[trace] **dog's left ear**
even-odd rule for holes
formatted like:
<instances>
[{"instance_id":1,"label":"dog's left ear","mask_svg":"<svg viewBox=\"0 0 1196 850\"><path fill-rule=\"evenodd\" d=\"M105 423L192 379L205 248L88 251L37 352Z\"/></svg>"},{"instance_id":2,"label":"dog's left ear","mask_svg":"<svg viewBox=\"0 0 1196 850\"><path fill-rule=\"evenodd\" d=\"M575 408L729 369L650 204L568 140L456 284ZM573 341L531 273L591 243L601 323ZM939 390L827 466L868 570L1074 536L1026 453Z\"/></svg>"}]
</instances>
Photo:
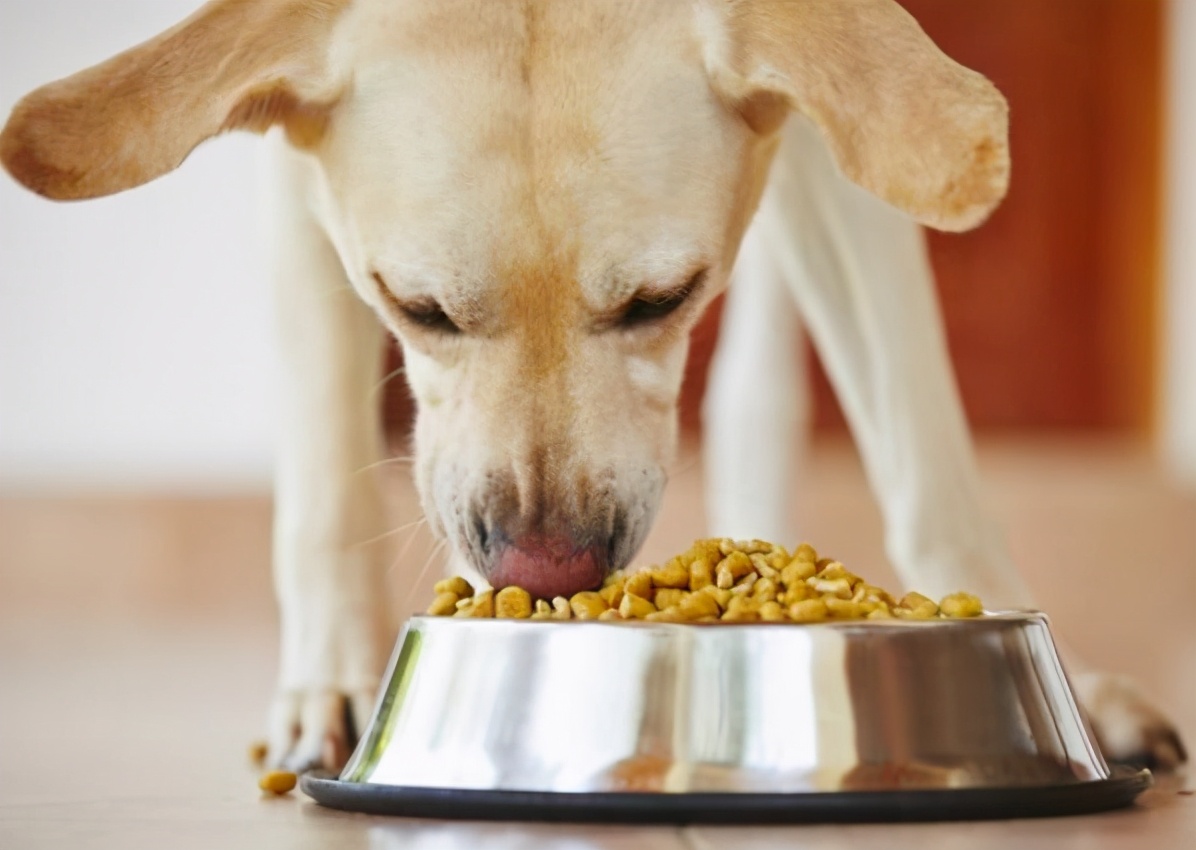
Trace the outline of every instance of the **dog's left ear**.
<instances>
[{"instance_id":1,"label":"dog's left ear","mask_svg":"<svg viewBox=\"0 0 1196 850\"><path fill-rule=\"evenodd\" d=\"M137 186L176 168L199 142L230 129L264 130L282 124L296 144L310 144L320 136L339 88L328 72L327 57L332 27L351 0L212 0L180 25L101 64L34 91L17 104L0 137L0 160L13 177L31 190L60 201L103 196Z\"/></svg>"},{"instance_id":2,"label":"dog's left ear","mask_svg":"<svg viewBox=\"0 0 1196 850\"><path fill-rule=\"evenodd\" d=\"M818 125L841 169L848 178L930 227L956 232L978 226L1005 196L1009 180L1008 111L1004 98L987 79L953 61L938 49L912 17L893 0L705 0L719 21L707 39L707 62L714 86L758 133L776 132L791 108L804 113Z\"/></svg>"}]
</instances>

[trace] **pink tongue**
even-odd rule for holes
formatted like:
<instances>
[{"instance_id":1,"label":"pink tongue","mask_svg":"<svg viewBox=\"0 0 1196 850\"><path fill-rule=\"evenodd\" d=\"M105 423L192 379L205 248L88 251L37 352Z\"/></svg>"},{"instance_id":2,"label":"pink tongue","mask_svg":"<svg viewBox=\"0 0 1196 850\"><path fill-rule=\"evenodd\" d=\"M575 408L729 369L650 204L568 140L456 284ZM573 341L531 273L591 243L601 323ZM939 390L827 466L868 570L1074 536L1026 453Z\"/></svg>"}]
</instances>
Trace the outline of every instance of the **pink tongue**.
<instances>
[{"instance_id":1,"label":"pink tongue","mask_svg":"<svg viewBox=\"0 0 1196 850\"><path fill-rule=\"evenodd\" d=\"M605 567L590 549L578 550L569 540L532 538L522 540L504 549L498 562L490 572L489 580L496 589L516 585L527 590L535 597L549 599L559 596L569 596L577 592L597 588L605 576Z\"/></svg>"}]
</instances>

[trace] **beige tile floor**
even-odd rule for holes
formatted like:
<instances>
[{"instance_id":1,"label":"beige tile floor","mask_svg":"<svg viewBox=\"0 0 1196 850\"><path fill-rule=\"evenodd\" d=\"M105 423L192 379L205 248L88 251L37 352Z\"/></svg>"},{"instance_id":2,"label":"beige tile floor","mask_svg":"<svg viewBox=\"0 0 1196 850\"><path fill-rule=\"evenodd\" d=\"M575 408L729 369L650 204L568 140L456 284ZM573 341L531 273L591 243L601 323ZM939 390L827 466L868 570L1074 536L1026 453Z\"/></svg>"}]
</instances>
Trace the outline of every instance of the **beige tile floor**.
<instances>
[{"instance_id":1,"label":"beige tile floor","mask_svg":"<svg viewBox=\"0 0 1196 850\"><path fill-rule=\"evenodd\" d=\"M325 811L301 797L261 800L244 755L246 743L259 736L276 654L268 564L269 502L264 498L192 499L10 498L0 501L0 849L49 848L462 848L627 848L949 848L1048 847L1069 850L1196 847L1196 797L1179 794L1178 784L1149 793L1136 809L1108 815L1050 820L935 825L670 829L443 823L371 818ZM1115 441L1052 439L985 443L982 458L994 510L1006 522L1012 544L1059 633L1110 669L1137 676L1177 718L1190 744L1196 739L1196 498L1170 488L1141 447ZM881 563L878 520L849 447L831 440L818 445L801 477L801 532L869 577L893 582ZM701 526L700 468L683 461L646 555L654 559L685 546ZM428 542L419 535L402 562L418 567L427 561ZM395 474L396 509L410 519L413 498ZM412 595L396 569L393 595L400 603ZM428 575L410 602L424 600Z\"/></svg>"}]
</instances>

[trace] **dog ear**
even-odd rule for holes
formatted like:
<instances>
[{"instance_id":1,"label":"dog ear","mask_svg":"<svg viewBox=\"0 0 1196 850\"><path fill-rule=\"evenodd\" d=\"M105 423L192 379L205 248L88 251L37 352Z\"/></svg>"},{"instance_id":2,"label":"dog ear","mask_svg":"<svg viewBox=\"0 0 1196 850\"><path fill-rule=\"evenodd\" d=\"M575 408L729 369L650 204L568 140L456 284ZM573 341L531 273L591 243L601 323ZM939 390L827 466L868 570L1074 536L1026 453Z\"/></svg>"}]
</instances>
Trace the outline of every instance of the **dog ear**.
<instances>
[{"instance_id":1,"label":"dog ear","mask_svg":"<svg viewBox=\"0 0 1196 850\"><path fill-rule=\"evenodd\" d=\"M332 25L351 0L214 0L182 23L151 40L94 67L34 91L17 104L0 137L0 160L15 179L30 189L55 200L84 199L115 193L144 183L175 169L200 142L226 130L243 129L263 132L276 123L284 126L295 144L312 144L322 133L339 88L329 77L325 60Z\"/></svg>"},{"instance_id":2,"label":"dog ear","mask_svg":"<svg viewBox=\"0 0 1196 850\"><path fill-rule=\"evenodd\" d=\"M714 86L758 133L776 132L791 108L805 114L819 126L842 172L852 181L912 216L918 222L941 230L962 231L979 225L1005 196L1009 181L1008 108L1004 98L985 77L954 62L938 49L913 18L893 0L719 0L725 20L707 53Z\"/></svg>"}]
</instances>

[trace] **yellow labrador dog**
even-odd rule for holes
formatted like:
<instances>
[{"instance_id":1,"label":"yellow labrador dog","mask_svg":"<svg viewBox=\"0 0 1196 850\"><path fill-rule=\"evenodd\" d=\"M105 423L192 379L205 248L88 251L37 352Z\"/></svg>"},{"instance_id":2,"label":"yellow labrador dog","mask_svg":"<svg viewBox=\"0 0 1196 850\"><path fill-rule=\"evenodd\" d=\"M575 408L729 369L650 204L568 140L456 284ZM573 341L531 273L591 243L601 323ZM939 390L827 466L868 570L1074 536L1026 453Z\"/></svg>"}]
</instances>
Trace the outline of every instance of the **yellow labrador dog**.
<instances>
[{"instance_id":1,"label":"yellow labrador dog","mask_svg":"<svg viewBox=\"0 0 1196 850\"><path fill-rule=\"evenodd\" d=\"M632 559L653 520L676 439L676 406L691 327L725 284L745 243L711 408L711 466L718 532L788 538L776 455L793 437L738 447L735 416L779 409L748 390L786 358L747 329L796 300L837 385L887 522L888 550L905 580L933 593L971 587L996 606L1027 605L1031 599L979 503L967 432L953 385L918 224L956 232L979 225L1003 198L1009 175L1006 102L988 81L944 56L894 0L213 0L181 25L96 67L33 92L16 107L0 139L3 165L24 186L54 199L85 199L130 189L176 168L202 141L226 131L276 129L275 277L287 374L282 391L285 432L277 475L276 574L283 624L280 688L270 723L272 762L303 768L348 745L345 700L359 722L368 714L386 648L379 566L356 544L381 530L381 500L367 469L383 451L378 422L368 412L383 327L400 339L417 404L416 477L428 519L458 558L497 587L515 582L547 597L590 587ZM1112 755L1176 764L1184 755L1173 729L1128 683L1085 673L1084 695ZM737 491L728 466L752 472L765 497Z\"/></svg>"}]
</instances>

